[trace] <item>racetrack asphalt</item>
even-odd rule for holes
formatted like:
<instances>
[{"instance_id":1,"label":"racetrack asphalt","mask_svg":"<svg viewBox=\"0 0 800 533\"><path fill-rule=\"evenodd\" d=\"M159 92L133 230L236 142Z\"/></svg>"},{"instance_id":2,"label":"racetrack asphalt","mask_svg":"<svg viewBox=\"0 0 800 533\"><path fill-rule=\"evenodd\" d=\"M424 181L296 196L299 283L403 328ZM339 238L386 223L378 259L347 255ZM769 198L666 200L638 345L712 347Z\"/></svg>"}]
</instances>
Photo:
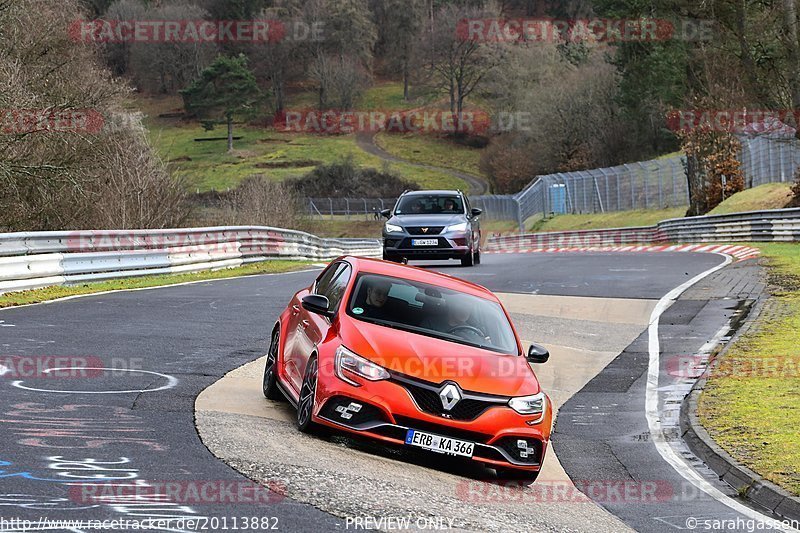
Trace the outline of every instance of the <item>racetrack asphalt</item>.
<instances>
[{"instance_id":1,"label":"racetrack asphalt","mask_svg":"<svg viewBox=\"0 0 800 533\"><path fill-rule=\"evenodd\" d=\"M157 481L191 482L224 480L246 483L246 479L208 452L195 431L194 402L198 394L228 372L264 354L272 324L293 293L312 282L314 271L223 280L143 291L113 293L1 311L0 358L63 356L94 361L125 371L102 372L87 379L42 376L21 379L8 373L0 377L3 445L0 454L0 519L96 519L129 519L157 516L227 518L230 529L232 517L275 517L280 531L315 531L346 528L345 520L284 497L277 503L212 504L190 501L180 505L138 499L125 502L85 502L80 489L87 484L112 481L122 494L125 486ZM432 262L436 269L506 293L600 298L657 299L692 277L720 263L721 257L707 254L644 254L575 253L559 254L485 255L484 264L472 269ZM565 451L567 473L574 479L609 479L604 458L595 448L579 448L576 457ZM632 526L645 531L658 529L651 520L652 508L645 505L629 505L623 509L608 508ZM651 478L669 479L670 472L658 455L639 447L638 463ZM690 350L706 341L704 330L680 345L678 350ZM709 304L695 314L716 313L716 323L728 319L723 310ZM701 507L706 514L727 512L723 505L711 500ZM112 394L117 391L134 389L144 392ZM711 330L717 325L713 320L703 327ZM552 530L563 529L555 522Z\"/></svg>"}]
</instances>

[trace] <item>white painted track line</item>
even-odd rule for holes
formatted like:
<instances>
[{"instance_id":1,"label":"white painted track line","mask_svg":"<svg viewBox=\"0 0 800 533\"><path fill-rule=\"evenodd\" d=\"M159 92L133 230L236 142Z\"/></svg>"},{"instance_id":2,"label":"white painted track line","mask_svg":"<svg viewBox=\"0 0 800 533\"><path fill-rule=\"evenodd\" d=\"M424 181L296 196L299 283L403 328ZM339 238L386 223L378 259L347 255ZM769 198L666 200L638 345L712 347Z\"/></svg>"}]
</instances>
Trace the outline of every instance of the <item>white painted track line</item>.
<instances>
[{"instance_id":1,"label":"white painted track line","mask_svg":"<svg viewBox=\"0 0 800 533\"><path fill-rule=\"evenodd\" d=\"M725 262L700 274L671 291L659 300L651 315L648 328L649 340L648 346L649 356L648 376L646 390L646 416L652 440L663 459L669 464L685 479L714 499L735 511L753 520L775 524L774 528L782 531L797 532L796 529L778 524L774 518L754 510L728 496L712 485L699 474L681 457L676 453L668 443L662 428L658 404L658 394L660 361L659 321L664 312L688 289L703 279L729 265L733 260L731 256L723 255Z\"/></svg>"}]
</instances>

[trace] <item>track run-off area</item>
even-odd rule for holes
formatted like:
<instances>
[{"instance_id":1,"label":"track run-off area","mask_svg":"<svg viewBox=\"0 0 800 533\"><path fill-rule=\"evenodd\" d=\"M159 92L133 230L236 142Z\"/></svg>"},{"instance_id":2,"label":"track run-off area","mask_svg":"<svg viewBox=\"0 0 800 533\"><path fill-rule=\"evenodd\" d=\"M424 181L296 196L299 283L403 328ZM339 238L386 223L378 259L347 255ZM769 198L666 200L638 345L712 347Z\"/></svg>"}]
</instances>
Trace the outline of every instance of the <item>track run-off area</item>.
<instances>
[{"instance_id":1,"label":"track run-off area","mask_svg":"<svg viewBox=\"0 0 800 533\"><path fill-rule=\"evenodd\" d=\"M723 521L725 531L747 531L751 521L773 519L749 507L684 447L677 422L680 403L693 381L685 372L686 361L708 352L730 334L731 322L763 289L762 274L754 259L739 261L712 253L584 253L488 254L477 268L462 268L453 263L414 263L487 286L501 298L525 342L543 343L551 352L551 361L534 369L558 411L554 437L540 477L531 487L496 481L493 470L442 456L384 448L344 436L309 437L296 431L289 403L267 401L261 393L261 374L272 325L295 291L309 285L320 269L95 295L0 311L0 360L58 362L51 370L23 376L16 368L0 367L0 518L0 531L90 531L101 520L113 531L135 530L133 521L145 522L158 531L278 530L289 531L440 529L476 531L701 531L709 519Z\"/></svg>"}]
</instances>

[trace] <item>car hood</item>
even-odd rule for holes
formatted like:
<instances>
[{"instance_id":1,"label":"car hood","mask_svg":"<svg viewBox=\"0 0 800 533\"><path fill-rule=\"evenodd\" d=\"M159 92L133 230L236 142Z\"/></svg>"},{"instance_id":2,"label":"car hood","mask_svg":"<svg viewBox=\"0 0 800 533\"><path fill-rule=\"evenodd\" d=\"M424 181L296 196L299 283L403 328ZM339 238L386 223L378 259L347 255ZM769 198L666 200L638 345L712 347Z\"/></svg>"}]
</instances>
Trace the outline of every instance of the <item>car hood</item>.
<instances>
[{"instance_id":1,"label":"car hood","mask_svg":"<svg viewBox=\"0 0 800 533\"><path fill-rule=\"evenodd\" d=\"M389 222L403 226L423 227L428 226L447 226L462 223L466 221L465 215L461 214L431 214L427 215L396 215Z\"/></svg>"},{"instance_id":2,"label":"car hood","mask_svg":"<svg viewBox=\"0 0 800 533\"><path fill-rule=\"evenodd\" d=\"M340 334L345 347L387 369L412 377L437 384L447 381L455 381L463 390L505 396L523 396L540 393L540 386L525 357L504 355L473 347L357 320L351 319L343 322Z\"/></svg>"}]
</instances>

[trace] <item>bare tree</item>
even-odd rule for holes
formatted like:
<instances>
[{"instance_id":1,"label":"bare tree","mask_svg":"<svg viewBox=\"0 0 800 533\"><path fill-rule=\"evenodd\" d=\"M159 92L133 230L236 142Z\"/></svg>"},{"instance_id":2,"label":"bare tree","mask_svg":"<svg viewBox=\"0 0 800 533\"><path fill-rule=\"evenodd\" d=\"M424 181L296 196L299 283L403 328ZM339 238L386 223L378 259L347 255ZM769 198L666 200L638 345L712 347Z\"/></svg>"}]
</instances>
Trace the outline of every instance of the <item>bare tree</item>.
<instances>
[{"instance_id":1,"label":"bare tree","mask_svg":"<svg viewBox=\"0 0 800 533\"><path fill-rule=\"evenodd\" d=\"M451 113L462 114L465 101L493 71L502 62L501 47L474 39L465 38L462 32L458 32L459 24L465 19L486 18L490 15L486 11L449 4L440 9L436 14L432 37L425 52L430 59L432 74L437 86L449 95Z\"/></svg>"},{"instance_id":2,"label":"bare tree","mask_svg":"<svg viewBox=\"0 0 800 533\"><path fill-rule=\"evenodd\" d=\"M179 90L185 88L206 67L213 61L217 53L217 46L213 43L179 42L137 42L113 44L109 45L109 59L118 74L126 74L137 88L154 93L174 94ZM158 4L146 4L141 0L119 0L110 6L108 13L109 18L124 20L200 20L208 17L209 13L193 4L182 1L176 3Z\"/></svg>"},{"instance_id":3,"label":"bare tree","mask_svg":"<svg viewBox=\"0 0 800 533\"><path fill-rule=\"evenodd\" d=\"M144 140L143 130L132 122L121 122L114 127L82 124L76 120L69 128L0 128L0 227L13 231L87 228L99 223L108 228L126 226L158 227L177 223L180 217L180 187L168 177L151 147ZM40 110L46 116L56 113L62 116L95 116L107 121L122 111L130 89L110 76L93 48L73 41L67 33L70 23L82 16L77 0L64 0L56 4L46 0L19 0L0 5L0 108L14 110ZM141 193L135 198L127 192L129 187Z\"/></svg>"}]
</instances>

